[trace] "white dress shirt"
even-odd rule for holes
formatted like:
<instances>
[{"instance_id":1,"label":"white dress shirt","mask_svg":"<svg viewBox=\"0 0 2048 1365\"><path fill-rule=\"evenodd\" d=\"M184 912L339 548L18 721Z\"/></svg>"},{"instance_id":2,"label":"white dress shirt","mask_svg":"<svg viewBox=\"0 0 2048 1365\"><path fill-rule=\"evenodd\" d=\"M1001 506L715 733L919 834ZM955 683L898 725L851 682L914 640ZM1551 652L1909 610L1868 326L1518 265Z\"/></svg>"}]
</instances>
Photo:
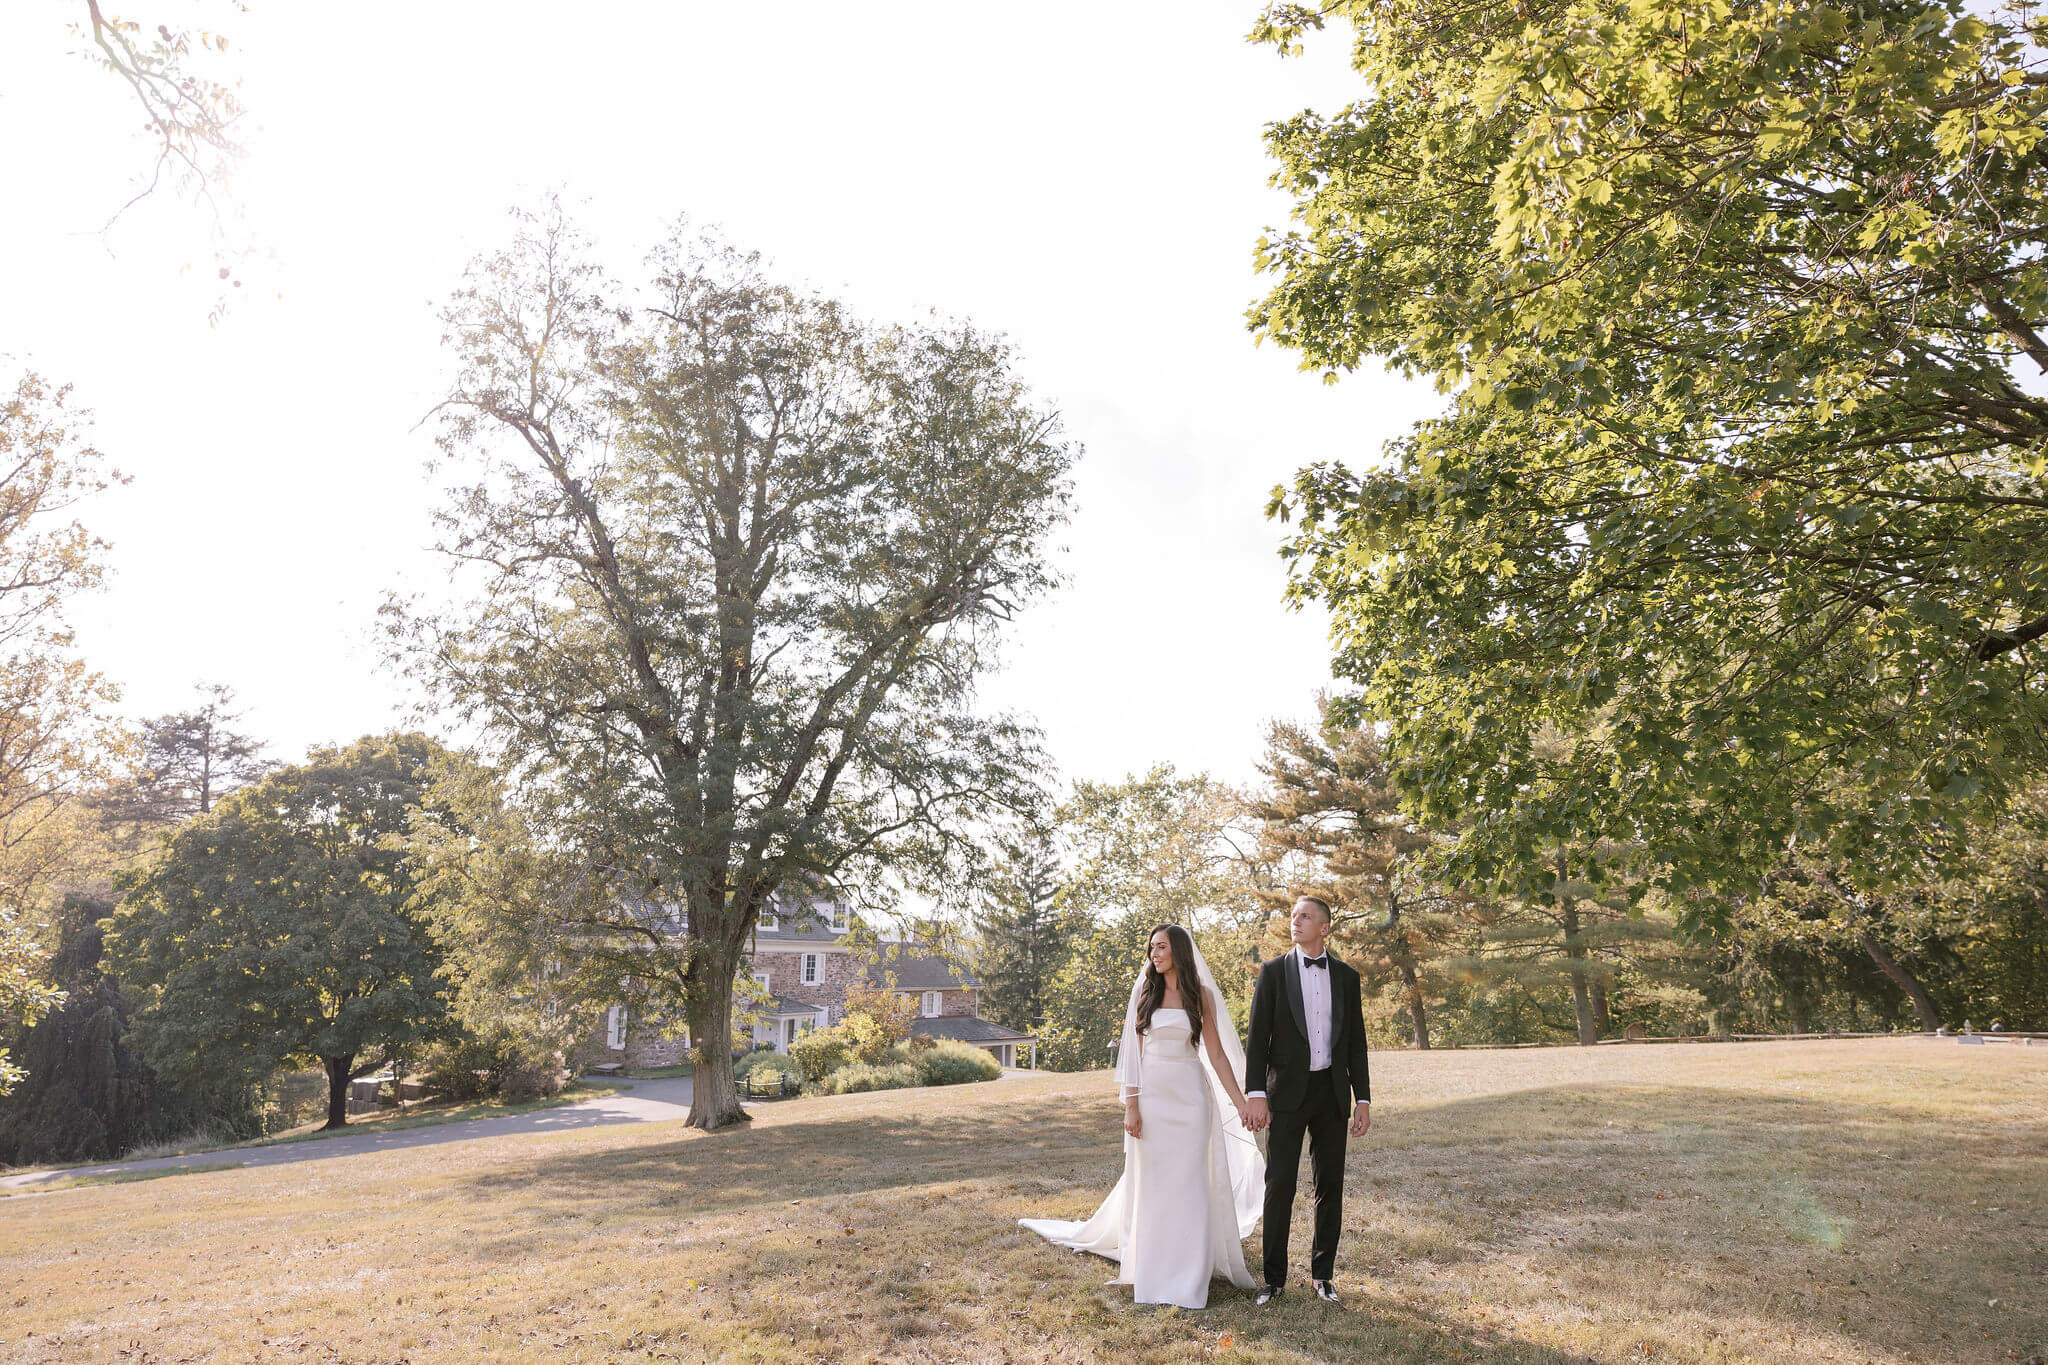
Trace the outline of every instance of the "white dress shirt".
<instances>
[{"instance_id":1,"label":"white dress shirt","mask_svg":"<svg viewBox=\"0 0 2048 1365\"><path fill-rule=\"evenodd\" d=\"M1297 944L1290 951L1296 959L1296 968L1301 984L1305 1021L1307 1026L1311 1071L1327 1070L1332 1066L1331 1045L1331 991L1327 961L1328 948L1324 948L1325 965L1317 969L1304 966L1306 956ZM1264 1098L1266 1091L1262 1089L1245 1091L1245 1099Z\"/></svg>"},{"instance_id":2,"label":"white dress shirt","mask_svg":"<svg viewBox=\"0 0 2048 1365\"><path fill-rule=\"evenodd\" d=\"M1322 967L1312 968L1306 967L1306 955L1298 945L1292 950L1297 959L1297 970L1300 977L1310 1056L1309 1068L1311 1072L1329 1069L1332 1065L1331 1042L1331 988L1326 946L1323 954L1325 961Z\"/></svg>"}]
</instances>

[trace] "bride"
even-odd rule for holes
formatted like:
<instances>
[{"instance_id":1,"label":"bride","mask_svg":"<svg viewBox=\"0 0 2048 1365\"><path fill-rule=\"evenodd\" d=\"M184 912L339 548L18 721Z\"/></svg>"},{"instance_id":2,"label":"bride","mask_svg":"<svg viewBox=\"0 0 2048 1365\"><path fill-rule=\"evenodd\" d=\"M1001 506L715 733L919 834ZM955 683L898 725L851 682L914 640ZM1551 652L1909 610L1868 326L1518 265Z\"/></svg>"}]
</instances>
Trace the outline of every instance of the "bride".
<instances>
[{"instance_id":1,"label":"bride","mask_svg":"<svg viewBox=\"0 0 2048 1365\"><path fill-rule=\"evenodd\" d=\"M1150 935L1146 962L1132 988L1117 1065L1118 1090L1125 1105L1124 1172L1106 1199L1086 1223L1025 1219L1019 1224L1062 1246L1120 1261L1116 1283L1132 1284L1135 1302L1205 1308L1211 1278L1221 1276L1240 1288L1253 1288L1241 1247L1258 1220L1263 1200L1264 1162L1243 1120L1245 1104L1238 1079L1244 1068L1243 1051L1206 963L1185 928L1163 924Z\"/></svg>"}]
</instances>

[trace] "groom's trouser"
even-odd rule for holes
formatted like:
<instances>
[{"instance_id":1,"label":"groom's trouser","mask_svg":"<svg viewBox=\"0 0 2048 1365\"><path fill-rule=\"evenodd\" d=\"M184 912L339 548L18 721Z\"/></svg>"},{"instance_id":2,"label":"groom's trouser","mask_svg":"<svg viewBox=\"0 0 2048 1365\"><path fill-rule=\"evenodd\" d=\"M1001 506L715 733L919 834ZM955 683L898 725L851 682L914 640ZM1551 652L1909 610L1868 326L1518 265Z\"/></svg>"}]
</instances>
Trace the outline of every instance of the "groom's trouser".
<instances>
[{"instance_id":1,"label":"groom's trouser","mask_svg":"<svg viewBox=\"0 0 2048 1365\"><path fill-rule=\"evenodd\" d=\"M1304 1136L1309 1141L1314 1197L1314 1230L1311 1261L1312 1279L1331 1279L1340 1232L1345 1153L1349 1125L1330 1070L1310 1072L1304 1103L1297 1109L1271 1113L1263 1219L1263 1271L1267 1285L1283 1285L1286 1281L1288 1241Z\"/></svg>"}]
</instances>

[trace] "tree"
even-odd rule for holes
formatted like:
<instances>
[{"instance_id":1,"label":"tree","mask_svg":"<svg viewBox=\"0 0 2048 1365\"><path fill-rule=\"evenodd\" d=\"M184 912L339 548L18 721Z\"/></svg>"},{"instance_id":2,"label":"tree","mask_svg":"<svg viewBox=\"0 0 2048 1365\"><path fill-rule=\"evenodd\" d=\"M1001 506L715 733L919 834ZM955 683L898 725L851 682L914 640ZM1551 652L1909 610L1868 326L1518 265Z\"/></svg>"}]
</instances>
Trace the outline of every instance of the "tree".
<instances>
[{"instance_id":1,"label":"tree","mask_svg":"<svg viewBox=\"0 0 2048 1365\"><path fill-rule=\"evenodd\" d=\"M1850 885L1842 870L1811 856L1795 854L1763 881L1761 893L1746 909L1744 927L1766 942L1842 948L1863 955L1909 1004L1923 1031L1933 1032L1943 1025L1943 1013L1913 959L1955 959L1946 941L1960 915L1931 858L1921 879L1883 894L1866 893Z\"/></svg>"},{"instance_id":2,"label":"tree","mask_svg":"<svg viewBox=\"0 0 2048 1365\"><path fill-rule=\"evenodd\" d=\"M883 1065L889 1061L891 1049L911 1036L911 1025L918 1016L918 1007L911 997L886 985L879 985L860 977L848 985L839 1024L834 1028L846 1041L855 1059L866 1065Z\"/></svg>"},{"instance_id":3,"label":"tree","mask_svg":"<svg viewBox=\"0 0 2048 1365\"><path fill-rule=\"evenodd\" d=\"M201 1127L235 1136L252 1136L261 1130L252 1090L205 1091L170 1085L145 1063L128 1034L133 1005L102 963L103 921L115 908L111 902L91 896L67 895L59 915L60 943L48 969L65 997L20 1036L20 1059L27 1078L0 1105L0 1162L24 1164L113 1158L143 1143L181 1138Z\"/></svg>"},{"instance_id":4,"label":"tree","mask_svg":"<svg viewBox=\"0 0 2048 1365\"><path fill-rule=\"evenodd\" d=\"M158 862L128 884L107 945L117 974L141 999L136 1031L152 1064L175 1079L263 1078L288 1061L315 1060L328 1077L328 1128L345 1127L348 1082L381 1062L363 1055L434 1035L447 1011L433 943L413 908L414 884L401 842L426 792L439 746L421 735L366 737L347 748L324 749L233 794L170 837Z\"/></svg>"},{"instance_id":5,"label":"tree","mask_svg":"<svg viewBox=\"0 0 2048 1365\"><path fill-rule=\"evenodd\" d=\"M122 479L78 434L66 389L55 389L28 373L0 407L0 901L25 910L51 866L46 860L22 857L83 784L100 775L108 758L119 754L124 738L105 713L118 693L77 655L66 615L70 601L102 582L104 543L71 514L78 504Z\"/></svg>"},{"instance_id":6,"label":"tree","mask_svg":"<svg viewBox=\"0 0 2048 1365\"><path fill-rule=\"evenodd\" d=\"M216 240L215 263L220 289L208 321L216 323L224 316L230 296L244 284L237 271L248 249L222 242L235 217L224 202L232 169L244 150L239 126L244 110L232 84L217 74L230 45L227 35L201 27L155 23L147 33L142 23L107 12L98 0L68 0L80 18L69 27L87 45L80 54L114 78L140 110L155 155L134 194L113 211L105 225L109 230L132 207L160 191L169 175L172 185L208 206ZM240 13L245 7L241 0L223 0L221 7Z\"/></svg>"},{"instance_id":7,"label":"tree","mask_svg":"<svg viewBox=\"0 0 2048 1365\"><path fill-rule=\"evenodd\" d=\"M1066 953L1047 986L1047 1016L1042 1035L1041 1063L1052 1071L1094 1070L1112 1065L1121 1035L1132 982L1143 961L1148 938L1159 920L1145 910L1133 910L1099 919L1075 915L1069 922Z\"/></svg>"},{"instance_id":8,"label":"tree","mask_svg":"<svg viewBox=\"0 0 2048 1365\"><path fill-rule=\"evenodd\" d=\"M45 975L48 958L31 926L21 921L13 909L0 906L0 1023L31 1027L48 1010L64 1002L64 992L50 983ZM0 1048L0 1095L8 1095L24 1076L22 1068L9 1060L9 1049Z\"/></svg>"},{"instance_id":9,"label":"tree","mask_svg":"<svg viewBox=\"0 0 2048 1365\"><path fill-rule=\"evenodd\" d=\"M1468 900L1418 878L1409 864L1438 841L1402 814L1381 743L1372 727L1346 724L1325 695L1318 698L1319 723L1315 728L1277 720L1269 727L1266 755L1260 766L1270 786L1249 805L1274 856L1298 855L1310 870L1305 880L1264 893L1265 903L1284 915L1298 894L1314 893L1332 908L1333 934L1349 961L1370 981L1399 981L1417 1049L1431 1046L1423 977L1441 956L1454 951L1457 931L1468 922L1458 913Z\"/></svg>"},{"instance_id":10,"label":"tree","mask_svg":"<svg viewBox=\"0 0 2048 1365\"><path fill-rule=\"evenodd\" d=\"M975 919L974 971L981 984L981 1014L1016 1030L1035 1031L1045 1023L1047 984L1062 955L1060 917L1055 902L1061 886L1061 870L1056 851L1048 840L1006 848L991 889L981 900Z\"/></svg>"},{"instance_id":11,"label":"tree","mask_svg":"<svg viewBox=\"0 0 2048 1365\"><path fill-rule=\"evenodd\" d=\"M1697 0L1623 7L1573 0L1518 7L1336 1L1269 11L1258 36L1287 48L1330 19L1353 25L1352 61L1371 94L1333 115L1303 114L1268 130L1298 225L1260 247L1275 284L1251 324L1332 376L1374 357L1445 390L1449 409L1396 443L1386 469L1307 468L1273 508L1293 518L1294 594L1332 605L1340 673L1364 687L1364 710L1385 723L1403 801L1433 825L1469 818L1450 865L1458 882L1539 889L1563 875L1541 850L1613 838L1635 846L1687 920L1716 919L1797 841L1871 892L1911 875L1914 831L1988 819L2048 757L2048 559L2048 401L2019 371L2048 371L2048 265L2036 248L2048 208L2048 159L2039 154L2048 77L2032 67L2040 30L1974 16L1961 1L1884 0L1854 9ZM1545 725L1571 740L1551 763L1531 752Z\"/></svg>"},{"instance_id":12,"label":"tree","mask_svg":"<svg viewBox=\"0 0 2048 1365\"><path fill-rule=\"evenodd\" d=\"M1185 926L1198 942L1241 1029L1257 962L1256 941L1265 916L1257 890L1272 883L1272 868L1264 862L1238 795L1204 774L1182 775L1164 763L1115 783L1077 781L1057 812L1059 836L1069 853L1072 873L1055 899L1064 951L1047 987L1043 1062L1056 1071L1108 1066L1111 1046L1119 1040L1132 979L1142 964L1148 934L1161 922Z\"/></svg>"},{"instance_id":13,"label":"tree","mask_svg":"<svg viewBox=\"0 0 2048 1365\"><path fill-rule=\"evenodd\" d=\"M1596 866L1613 856L1611 849L1598 847L1574 857L1574 850L1553 849L1555 874L1542 894L1514 902L1486 922L1481 956L1446 964L1451 970L1468 970L1494 980L1511 980L1534 992L1563 992L1571 1001L1571 1025L1578 1043L1589 1046L1612 1033L1609 994L1619 967L1626 964L1645 972L1653 969L1652 954L1671 941L1674 932L1668 918L1652 917L1632 897L1627 884L1566 875L1573 863Z\"/></svg>"},{"instance_id":14,"label":"tree","mask_svg":"<svg viewBox=\"0 0 2048 1365\"><path fill-rule=\"evenodd\" d=\"M141 722L140 757L135 774L97 799L105 819L141 830L158 830L210 812L221 796L261 778L273 765L261 757L262 743L234 728L242 716L232 709L233 693L228 687L216 684L201 687L202 704L197 710L160 716Z\"/></svg>"},{"instance_id":15,"label":"tree","mask_svg":"<svg viewBox=\"0 0 2048 1365\"><path fill-rule=\"evenodd\" d=\"M427 797L409 823L404 852L414 885L410 909L427 927L441 956L440 974L448 986L452 1015L466 1036L448 1048L458 1060L477 1041L495 1044L499 1058L565 1068L598 1011L625 998L636 1022L644 1024L640 997L584 954L563 928L590 879L585 872L549 855L546 836L531 823L529 810L507 798L504 774L465 752L451 751L436 759Z\"/></svg>"},{"instance_id":16,"label":"tree","mask_svg":"<svg viewBox=\"0 0 2048 1365\"><path fill-rule=\"evenodd\" d=\"M1890 1024L1909 1011L1926 1032L1940 1027L1941 1015L1921 974L1929 960L1952 959L1927 912L1926 901L1913 893L1872 899L1847 893L1824 866L1796 859L1763 881L1759 894L1747 902L1724 942L1734 960L1761 973L1782 1006L1785 1019L1794 1032L1814 1031L1816 1020L1827 1016L1830 999L1868 1004Z\"/></svg>"},{"instance_id":17,"label":"tree","mask_svg":"<svg viewBox=\"0 0 2048 1365\"><path fill-rule=\"evenodd\" d=\"M1154 923L1174 923L1193 929L1239 925L1264 916L1253 890L1262 872L1254 831L1248 828L1238 794L1204 774L1182 776L1169 764L1157 764L1142 776L1132 775L1117 783L1075 781L1070 797L1057 810L1060 834L1072 851L1073 873L1061 896L1062 908L1101 917L1132 908L1152 917Z\"/></svg>"},{"instance_id":18,"label":"tree","mask_svg":"<svg viewBox=\"0 0 2048 1365\"><path fill-rule=\"evenodd\" d=\"M203 30L174 29L160 23L147 35L140 23L105 13L97 0L84 0L85 22L73 28L93 44L90 59L121 81L139 104L157 149L149 180L123 209L158 189L168 168L193 192L207 199L241 149L235 127L243 111L232 89L203 73L193 59L200 53L224 53L229 45L226 36Z\"/></svg>"},{"instance_id":19,"label":"tree","mask_svg":"<svg viewBox=\"0 0 2048 1365\"><path fill-rule=\"evenodd\" d=\"M66 827L78 789L101 774L107 758L120 752L122 735L106 713L118 693L77 655L66 612L71 600L101 582L104 544L71 514L79 503L121 479L77 432L67 390L51 388L35 374L26 374L0 406L0 1016L28 1025L57 998L38 966L48 955L38 909L75 861L76 843ZM0 1050L0 1093L5 1093L21 1075Z\"/></svg>"},{"instance_id":20,"label":"tree","mask_svg":"<svg viewBox=\"0 0 2048 1365\"><path fill-rule=\"evenodd\" d=\"M601 275L557 206L521 219L515 244L478 260L445 315L460 374L441 410L446 458L475 475L445 513L448 553L472 570L468 600L441 612L394 603L395 648L459 715L485 733L551 857L584 877L558 929L590 969L686 1012L697 1055L690 1123L709 1129L744 1120L729 1064L733 983L756 918L779 892L794 900L821 886L879 895L889 878L928 889L958 884L982 855L965 833L979 822L1030 809L1038 796L1036 735L1020 720L976 713L972 694L1003 622L1053 584L1043 542L1065 515L1072 452L1017 378L1003 343L968 326L876 327L767 278L757 258L679 233L651 256L652 289L636 297Z\"/></svg>"},{"instance_id":21,"label":"tree","mask_svg":"<svg viewBox=\"0 0 2048 1365\"><path fill-rule=\"evenodd\" d=\"M2048 1030L2048 782L2034 783L2016 809L2015 816L1973 850L1973 856L1944 887L1945 899L1957 910L1954 950L1962 966L1950 991L1966 1018L1983 1023L1996 1020L2018 1030Z\"/></svg>"}]
</instances>

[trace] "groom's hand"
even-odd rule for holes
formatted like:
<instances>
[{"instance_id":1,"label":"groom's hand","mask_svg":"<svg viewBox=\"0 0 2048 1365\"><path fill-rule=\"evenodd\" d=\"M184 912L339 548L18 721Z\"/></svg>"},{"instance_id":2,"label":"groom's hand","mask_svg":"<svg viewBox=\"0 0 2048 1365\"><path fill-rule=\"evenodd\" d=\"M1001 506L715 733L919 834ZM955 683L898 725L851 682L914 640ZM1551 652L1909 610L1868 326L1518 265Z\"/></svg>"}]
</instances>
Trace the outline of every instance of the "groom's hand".
<instances>
[{"instance_id":1,"label":"groom's hand","mask_svg":"<svg viewBox=\"0 0 2048 1365\"><path fill-rule=\"evenodd\" d=\"M1270 1125L1270 1112L1266 1099L1262 1097L1254 1097L1246 1100L1244 1125L1248 1130L1255 1133L1265 1130Z\"/></svg>"},{"instance_id":2,"label":"groom's hand","mask_svg":"<svg viewBox=\"0 0 2048 1365\"><path fill-rule=\"evenodd\" d=\"M1370 1101L1358 1101L1355 1107L1354 1117L1350 1126L1349 1133L1353 1137L1365 1135L1370 1126Z\"/></svg>"}]
</instances>

